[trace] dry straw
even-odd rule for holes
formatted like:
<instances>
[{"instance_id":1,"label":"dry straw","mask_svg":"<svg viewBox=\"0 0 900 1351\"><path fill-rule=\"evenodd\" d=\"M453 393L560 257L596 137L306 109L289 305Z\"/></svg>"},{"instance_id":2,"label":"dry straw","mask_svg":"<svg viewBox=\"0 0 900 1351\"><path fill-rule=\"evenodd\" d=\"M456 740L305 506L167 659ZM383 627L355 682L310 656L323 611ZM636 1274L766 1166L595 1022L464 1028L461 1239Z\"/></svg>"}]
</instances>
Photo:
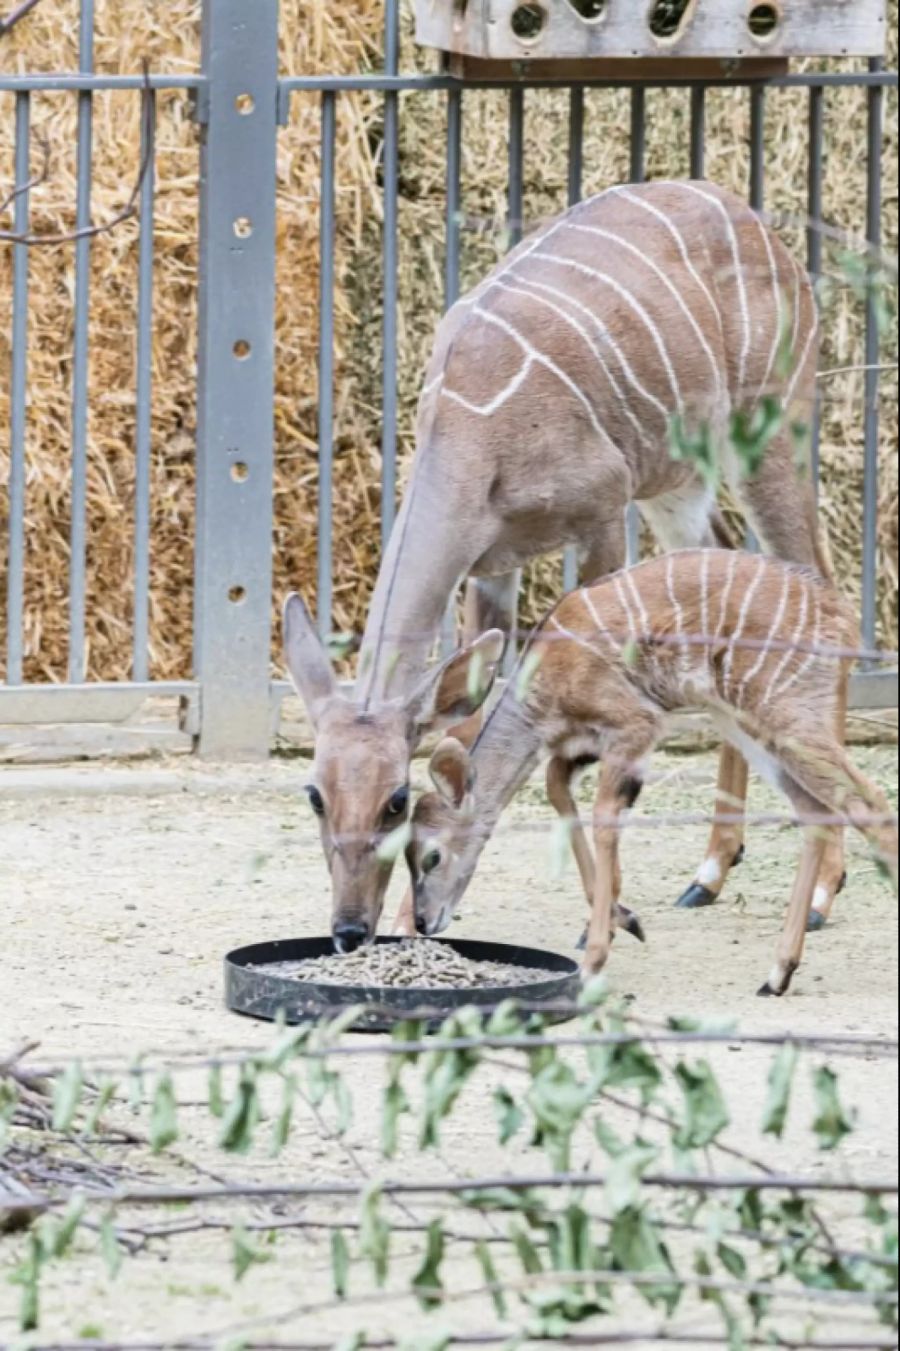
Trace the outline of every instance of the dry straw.
<instances>
[{"instance_id":1,"label":"dry straw","mask_svg":"<svg viewBox=\"0 0 900 1351\"><path fill-rule=\"evenodd\" d=\"M158 98L158 173L153 361L152 674L158 678L186 675L190 669L197 206L197 133L187 96L169 93ZM381 329L380 101L358 94L339 102L334 628L361 627L379 557ZM137 225L132 220L92 245L88 587L90 676L114 680L130 673ZM296 97L279 143L275 546L276 600L291 585L315 599L319 112L314 97ZM73 260L71 248L33 251L30 282L27 525L27 678L63 678L66 650ZM444 188L444 103L437 94L402 96L400 375L402 455L408 465L418 384L442 299ZM841 580L852 594L860 590L863 379L853 370L823 382L823 510ZM479 226L463 233L464 285L475 281L505 248L506 98L500 92L466 95L463 179L465 215ZM198 0L97 1L96 60L101 71L135 72L146 55L154 71L194 71L199 55ZM287 73L350 72L378 65L383 17L382 0L318 0L298 6L284 1L282 67ZM826 219L856 238L864 221L866 94L837 89L827 95ZM566 195L567 98L563 92L541 91L527 96L526 215L529 222L561 209ZM140 107L134 93L96 96L93 209L98 220L119 206L139 153ZM768 96L767 203L800 216L805 208L806 101L801 91L776 91ZM33 229L71 228L74 219L75 101L70 94L36 96L33 121L55 149L52 180L33 196ZM74 69L77 61L78 0L38 5L0 44L0 60L7 71ZM894 647L897 641L896 384L889 372L881 381L880 641ZM628 175L628 95L601 90L587 95L584 191L597 190ZM712 91L709 96L707 173L721 184L745 191L748 176L749 107L745 91ZM683 90L648 95L648 175L684 175L688 165L688 102ZM858 366L863 362L861 301L845 286L829 300L823 368ZM8 427L12 250L0 246L0 427ZM886 112L884 237L893 250L897 229L896 112L892 94ZM531 616L559 589L559 566L545 562L529 572L526 615ZM13 99L0 94L0 188L13 183ZM434 58L413 50L409 14L404 19L405 64L432 67ZM0 435L0 484L8 481L8 438ZM0 633L5 626L5 551L0 567ZM887 336L883 361L896 362L896 338ZM897 0L891 0L892 45L896 43Z\"/></svg>"}]
</instances>

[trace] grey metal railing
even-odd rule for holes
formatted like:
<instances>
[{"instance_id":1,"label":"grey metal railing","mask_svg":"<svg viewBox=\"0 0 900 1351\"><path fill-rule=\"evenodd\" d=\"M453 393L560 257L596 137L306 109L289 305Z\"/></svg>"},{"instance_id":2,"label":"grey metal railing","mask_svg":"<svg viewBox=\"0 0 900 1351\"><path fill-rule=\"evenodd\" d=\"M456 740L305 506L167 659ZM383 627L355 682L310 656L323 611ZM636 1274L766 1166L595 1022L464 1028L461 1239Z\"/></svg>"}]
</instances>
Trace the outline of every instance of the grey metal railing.
<instances>
[{"instance_id":1,"label":"grey metal railing","mask_svg":"<svg viewBox=\"0 0 900 1351\"><path fill-rule=\"evenodd\" d=\"M787 75L761 80L583 80L573 84L547 79L461 82L449 75L400 72L399 0L385 0L384 70L348 76L277 76L278 0L254 0L254 24L243 24L246 0L204 0L201 70L196 74L98 75L93 70L94 0L81 0L79 71L72 74L0 75L0 91L15 94L16 183L28 181L31 98L47 91L68 91L78 100L77 223L90 222L93 97L99 92L129 90L146 98L166 89L191 91L201 127L198 405L194 676L188 681L153 681L149 657L153 285L156 152L152 118L143 131L148 168L141 183L135 395L134 621L132 679L114 684L85 681L88 401L90 238L77 240L75 254L71 467L72 488L68 679L61 685L24 684L24 557L29 248L13 243L7 556L6 684L0 686L0 723L120 721L152 695L179 696L201 752L223 755L264 755L285 685L272 681L270 665L276 168L276 142L295 95L318 95L321 109L318 551L318 616L323 634L332 628L334 437L337 117L340 97L363 90L383 97L382 541L388 537L395 511L398 453L398 300L401 92L441 93L446 100L445 304L452 304L460 292L463 122L466 89L506 89L508 97L508 217L513 241L522 228L528 90L540 87L569 88L568 201L580 199L584 169L585 91L597 88L631 90L630 177L643 179L651 89L682 87L690 107L689 172L704 176L707 90L745 86L751 118L749 200L760 209L765 204L765 142L768 89L808 90L809 141L807 263L814 276L821 272L826 99L829 88L856 86L868 101L867 202L860 228L873 249L880 246L882 210L882 127L884 92L898 77L873 59L867 72ZM872 649L876 636L879 315L874 294L866 304L862 612L863 642ZM856 686L858 698L875 703L896 701L896 678L875 672ZM29 193L14 202L14 229L28 231ZM566 583L576 576L572 553L563 563ZM638 548L633 514L628 547Z\"/></svg>"}]
</instances>

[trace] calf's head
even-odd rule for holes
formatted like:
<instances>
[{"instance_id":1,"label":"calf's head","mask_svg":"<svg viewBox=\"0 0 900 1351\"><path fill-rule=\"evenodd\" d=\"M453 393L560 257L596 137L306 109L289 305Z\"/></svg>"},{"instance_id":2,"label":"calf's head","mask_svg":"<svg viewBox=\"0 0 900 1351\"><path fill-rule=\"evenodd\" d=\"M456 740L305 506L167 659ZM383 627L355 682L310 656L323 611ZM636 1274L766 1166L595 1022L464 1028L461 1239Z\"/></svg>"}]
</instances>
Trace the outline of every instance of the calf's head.
<instances>
[{"instance_id":1,"label":"calf's head","mask_svg":"<svg viewBox=\"0 0 900 1351\"><path fill-rule=\"evenodd\" d=\"M284 616L284 650L290 676L303 701L315 733L315 757L305 786L312 810L319 820L323 847L331 875L333 896L332 933L337 950L347 954L375 937L394 860L404 847L409 815L409 765L415 749L428 732L460 723L477 711L491 689L504 646L503 634L493 629L425 675L406 697L361 707L341 692L328 655L305 606L297 594L286 601Z\"/></svg>"}]
</instances>

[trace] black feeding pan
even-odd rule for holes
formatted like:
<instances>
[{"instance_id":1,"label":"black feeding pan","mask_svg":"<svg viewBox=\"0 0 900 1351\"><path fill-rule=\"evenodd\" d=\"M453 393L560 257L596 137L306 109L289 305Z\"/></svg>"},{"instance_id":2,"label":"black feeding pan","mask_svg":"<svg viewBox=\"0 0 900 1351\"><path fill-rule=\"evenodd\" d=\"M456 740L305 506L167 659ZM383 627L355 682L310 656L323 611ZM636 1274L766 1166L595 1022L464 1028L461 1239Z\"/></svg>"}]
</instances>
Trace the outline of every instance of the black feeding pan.
<instances>
[{"instance_id":1,"label":"black feeding pan","mask_svg":"<svg viewBox=\"0 0 900 1351\"><path fill-rule=\"evenodd\" d=\"M566 1017L553 1006L574 1004L581 989L578 963L561 955L514 945L456 940L445 943L459 955L474 961L495 961L522 968L522 985L449 989L358 987L321 984L293 979L270 968L272 963L293 962L333 955L334 949L330 937L264 942L234 950L225 957L225 1001L229 1010L256 1018L274 1020L281 1012L289 1025L333 1017L354 1006L366 1006L365 1014L354 1024L354 1031L382 1032L426 1009L434 1015L424 1020L433 1028L451 1013L465 1007L492 1007L512 998L538 1011L547 1005L547 1016L561 1022ZM402 938L378 938L378 945L398 943Z\"/></svg>"}]
</instances>

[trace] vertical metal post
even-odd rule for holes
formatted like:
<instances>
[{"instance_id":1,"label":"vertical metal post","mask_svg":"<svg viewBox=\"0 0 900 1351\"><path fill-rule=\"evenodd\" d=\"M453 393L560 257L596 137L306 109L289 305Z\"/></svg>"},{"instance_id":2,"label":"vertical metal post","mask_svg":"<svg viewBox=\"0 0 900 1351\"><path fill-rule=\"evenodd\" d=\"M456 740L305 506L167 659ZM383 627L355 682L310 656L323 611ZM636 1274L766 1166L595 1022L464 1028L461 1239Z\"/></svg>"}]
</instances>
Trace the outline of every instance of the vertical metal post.
<instances>
[{"instance_id":1,"label":"vertical metal post","mask_svg":"<svg viewBox=\"0 0 900 1351\"><path fill-rule=\"evenodd\" d=\"M881 85L872 85L868 91L867 183L867 221L866 236L869 249L868 283L866 305L863 540L862 633L864 645L873 649L876 644L877 618L877 530L879 475L879 373L877 369L880 354L879 305L877 289L881 282L879 253L882 239L883 143L884 94ZM883 71L884 63L880 57L869 61L872 72Z\"/></svg>"},{"instance_id":2,"label":"vertical metal post","mask_svg":"<svg viewBox=\"0 0 900 1351\"><path fill-rule=\"evenodd\" d=\"M68 676L70 683L80 683L85 677L86 534L89 347L89 296L91 240L82 237L75 244L74 319L72 390L72 440L69 605L69 645ZM92 92L83 90L78 96L76 171L76 229L84 229L90 225L91 205L92 117ZM94 22L94 0L82 0L79 23L79 68L82 74L93 71Z\"/></svg>"},{"instance_id":3,"label":"vertical metal post","mask_svg":"<svg viewBox=\"0 0 900 1351\"><path fill-rule=\"evenodd\" d=\"M751 89L751 129L750 133L751 149L750 188L750 203L755 211L762 211L764 202L765 156L765 125L766 91L763 85L754 85Z\"/></svg>"},{"instance_id":4,"label":"vertical metal post","mask_svg":"<svg viewBox=\"0 0 900 1351\"><path fill-rule=\"evenodd\" d=\"M508 232L510 246L514 246L521 241L524 229L524 93L522 86L513 86L509 92L508 174Z\"/></svg>"},{"instance_id":5,"label":"vertical metal post","mask_svg":"<svg viewBox=\"0 0 900 1351\"><path fill-rule=\"evenodd\" d=\"M807 267L814 285L818 284L822 266L822 230L824 159L824 87L812 86L809 93L808 144L808 190ZM819 389L817 389L813 421L811 451L813 479L818 494L821 469L820 452L821 408Z\"/></svg>"},{"instance_id":6,"label":"vertical metal post","mask_svg":"<svg viewBox=\"0 0 900 1351\"><path fill-rule=\"evenodd\" d=\"M336 144L336 94L330 90L322 94L321 113L319 320L318 377L319 381L318 414L317 594L316 607L319 632L324 639L331 631L333 584L333 477L334 451L334 309L336 205L335 196Z\"/></svg>"},{"instance_id":7,"label":"vertical metal post","mask_svg":"<svg viewBox=\"0 0 900 1351\"><path fill-rule=\"evenodd\" d=\"M631 90L630 157L630 180L635 183L643 183L646 175L646 90L639 85ZM626 558L629 566L637 562L640 555L640 518L635 503L630 503L626 510Z\"/></svg>"},{"instance_id":8,"label":"vertical metal post","mask_svg":"<svg viewBox=\"0 0 900 1351\"><path fill-rule=\"evenodd\" d=\"M197 484L197 533L195 571L195 671L201 683L200 754L221 758L264 758L268 750L269 720L273 454L273 364L278 25L278 0L254 0L251 16L246 0L204 0L202 15L202 69L208 83L201 157Z\"/></svg>"},{"instance_id":9,"label":"vertical metal post","mask_svg":"<svg viewBox=\"0 0 900 1351\"><path fill-rule=\"evenodd\" d=\"M138 273L136 404L135 465L135 521L133 679L141 683L149 680L150 519L151 515L152 387L152 345L155 165L155 97L152 91L145 91L142 97L150 103L143 106L141 155L148 165L140 196L140 225Z\"/></svg>"},{"instance_id":10,"label":"vertical metal post","mask_svg":"<svg viewBox=\"0 0 900 1351\"><path fill-rule=\"evenodd\" d=\"M397 300L398 278L399 130L398 93L388 91L384 97L383 216L383 394L382 421L381 526L382 548L386 545L394 519L397 472L397 381L398 363ZM399 0L386 0L385 23L385 74L396 75L399 68L400 29L399 24Z\"/></svg>"},{"instance_id":11,"label":"vertical metal post","mask_svg":"<svg viewBox=\"0 0 900 1351\"><path fill-rule=\"evenodd\" d=\"M13 257L13 312L11 370L9 507L7 587L7 629L6 680L8 684L22 683L23 671L24 554L25 550L25 456L27 405L28 269L29 249L27 245L15 245ZM15 184L26 184L29 178L30 94L23 92L16 95ZM15 199L14 228L17 233L27 233L29 218L29 192L23 192Z\"/></svg>"},{"instance_id":12,"label":"vertical metal post","mask_svg":"<svg viewBox=\"0 0 900 1351\"><path fill-rule=\"evenodd\" d=\"M461 90L451 90L447 97L446 215L445 228L444 308L449 310L459 297L461 282L462 186L461 182L462 164L463 105ZM442 621L440 640L441 657L450 656L457 644L456 595L454 591L449 600Z\"/></svg>"},{"instance_id":13,"label":"vertical metal post","mask_svg":"<svg viewBox=\"0 0 900 1351\"><path fill-rule=\"evenodd\" d=\"M690 163L690 175L692 179L703 179L705 175L706 94L706 86L696 85L691 88Z\"/></svg>"},{"instance_id":14,"label":"vertical metal post","mask_svg":"<svg viewBox=\"0 0 900 1351\"><path fill-rule=\"evenodd\" d=\"M583 175L584 99L584 87L575 85L570 92L568 166L568 206L573 206L581 200ZM563 557L563 586L566 593L578 585L578 552L575 546L570 545L565 549Z\"/></svg>"}]
</instances>

